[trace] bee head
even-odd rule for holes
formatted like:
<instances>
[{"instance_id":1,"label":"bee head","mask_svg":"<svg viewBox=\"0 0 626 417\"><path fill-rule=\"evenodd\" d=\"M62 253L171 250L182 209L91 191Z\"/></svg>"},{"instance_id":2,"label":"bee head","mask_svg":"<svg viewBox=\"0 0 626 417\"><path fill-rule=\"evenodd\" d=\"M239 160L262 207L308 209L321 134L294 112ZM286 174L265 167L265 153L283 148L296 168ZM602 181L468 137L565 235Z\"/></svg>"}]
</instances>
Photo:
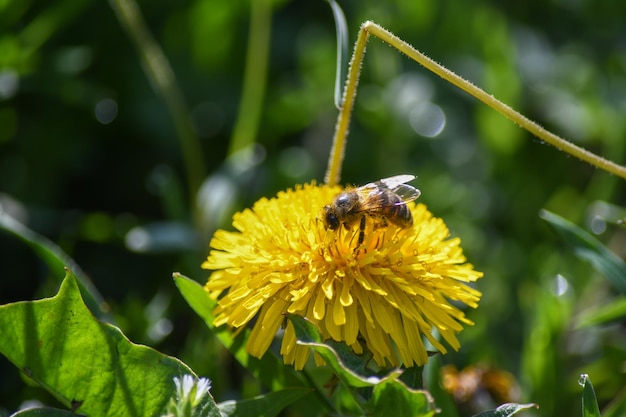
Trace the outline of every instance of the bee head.
<instances>
[{"instance_id":1,"label":"bee head","mask_svg":"<svg viewBox=\"0 0 626 417\"><path fill-rule=\"evenodd\" d=\"M339 227L340 223L339 219L330 205L326 205L325 207L324 205L324 219L326 227L332 229L330 230L335 230Z\"/></svg>"}]
</instances>

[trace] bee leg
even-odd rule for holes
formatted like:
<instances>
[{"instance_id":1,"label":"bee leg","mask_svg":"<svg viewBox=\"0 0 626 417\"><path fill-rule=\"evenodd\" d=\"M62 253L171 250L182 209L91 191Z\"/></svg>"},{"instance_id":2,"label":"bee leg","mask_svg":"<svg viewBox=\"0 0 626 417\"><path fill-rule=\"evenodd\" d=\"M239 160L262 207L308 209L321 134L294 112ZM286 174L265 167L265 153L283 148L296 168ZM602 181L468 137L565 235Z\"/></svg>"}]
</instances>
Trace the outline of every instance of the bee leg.
<instances>
[{"instance_id":1,"label":"bee leg","mask_svg":"<svg viewBox=\"0 0 626 417\"><path fill-rule=\"evenodd\" d=\"M360 222L359 229L359 233L358 246L359 246L363 243L364 239L365 232L366 220L365 216L362 216Z\"/></svg>"}]
</instances>

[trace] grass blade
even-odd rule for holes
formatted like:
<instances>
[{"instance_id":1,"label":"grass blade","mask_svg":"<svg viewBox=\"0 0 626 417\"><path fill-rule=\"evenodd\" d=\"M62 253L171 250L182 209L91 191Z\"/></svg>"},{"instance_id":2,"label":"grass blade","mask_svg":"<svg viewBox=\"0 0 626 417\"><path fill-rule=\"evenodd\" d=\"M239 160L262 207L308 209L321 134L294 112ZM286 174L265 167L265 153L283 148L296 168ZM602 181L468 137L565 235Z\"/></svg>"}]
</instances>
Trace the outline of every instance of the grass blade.
<instances>
[{"instance_id":1,"label":"grass blade","mask_svg":"<svg viewBox=\"0 0 626 417\"><path fill-rule=\"evenodd\" d=\"M594 269L606 277L622 294L626 295L626 263L613 253L594 237L574 224L553 213L543 210L540 214L541 218L548 222L548 223L574 251L578 257L587 261L593 265Z\"/></svg>"}]
</instances>

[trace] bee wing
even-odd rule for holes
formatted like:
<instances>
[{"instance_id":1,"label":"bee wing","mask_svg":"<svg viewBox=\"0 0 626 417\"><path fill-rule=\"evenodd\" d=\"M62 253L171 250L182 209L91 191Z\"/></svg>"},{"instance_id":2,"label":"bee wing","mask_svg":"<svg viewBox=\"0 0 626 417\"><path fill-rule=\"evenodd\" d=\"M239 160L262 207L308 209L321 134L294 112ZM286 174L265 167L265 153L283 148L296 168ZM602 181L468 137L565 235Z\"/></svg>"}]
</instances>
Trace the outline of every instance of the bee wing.
<instances>
[{"instance_id":1,"label":"bee wing","mask_svg":"<svg viewBox=\"0 0 626 417\"><path fill-rule=\"evenodd\" d=\"M399 175L379 180L379 183L383 184L388 188L392 190L398 186L405 183L415 180L416 176L408 174L404 175Z\"/></svg>"},{"instance_id":2,"label":"bee wing","mask_svg":"<svg viewBox=\"0 0 626 417\"><path fill-rule=\"evenodd\" d=\"M373 192L382 188L392 190L396 188L400 185L413 180L417 177L415 175L399 175L379 180L375 182L369 183L363 186L359 187L359 190L363 192Z\"/></svg>"},{"instance_id":3,"label":"bee wing","mask_svg":"<svg viewBox=\"0 0 626 417\"><path fill-rule=\"evenodd\" d=\"M399 175L383 179L378 182L396 194L401 198L402 202L396 204L405 204L418 198L421 194L420 190L406 183L414 180L416 176L408 174L403 175Z\"/></svg>"},{"instance_id":4,"label":"bee wing","mask_svg":"<svg viewBox=\"0 0 626 417\"><path fill-rule=\"evenodd\" d=\"M421 194L420 190L407 184L399 184L391 189L394 193L398 195L402 201L395 205L405 204L412 201L416 200Z\"/></svg>"},{"instance_id":5,"label":"bee wing","mask_svg":"<svg viewBox=\"0 0 626 417\"><path fill-rule=\"evenodd\" d=\"M387 190L396 194L400 197L401 201L395 204L398 205L405 204L418 198L421 194L421 191L412 186L405 183L417 178L413 175L405 174L407 175L399 175L387 178L359 187L357 191L359 191L366 201L377 201L373 198Z\"/></svg>"}]
</instances>

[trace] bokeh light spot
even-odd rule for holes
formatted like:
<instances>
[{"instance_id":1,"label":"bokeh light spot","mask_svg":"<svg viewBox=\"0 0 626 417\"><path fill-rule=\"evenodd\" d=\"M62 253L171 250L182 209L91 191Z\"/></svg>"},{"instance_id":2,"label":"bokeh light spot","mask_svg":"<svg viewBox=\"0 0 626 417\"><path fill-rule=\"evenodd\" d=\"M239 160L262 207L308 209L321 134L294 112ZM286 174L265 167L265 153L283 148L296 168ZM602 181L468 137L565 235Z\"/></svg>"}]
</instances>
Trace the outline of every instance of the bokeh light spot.
<instances>
[{"instance_id":1,"label":"bokeh light spot","mask_svg":"<svg viewBox=\"0 0 626 417\"><path fill-rule=\"evenodd\" d=\"M433 138L439 135L445 127L446 121L445 114L440 106L428 102L424 102L416 106L409 114L409 122L414 131L419 134L426 137Z\"/></svg>"},{"instance_id":2,"label":"bokeh light spot","mask_svg":"<svg viewBox=\"0 0 626 417\"><path fill-rule=\"evenodd\" d=\"M0 97L5 99L13 97L17 93L19 86L19 78L18 73L11 69L6 69L1 71L0 72Z\"/></svg>"},{"instance_id":3,"label":"bokeh light spot","mask_svg":"<svg viewBox=\"0 0 626 417\"><path fill-rule=\"evenodd\" d=\"M312 171L313 162L309 153L301 147L290 147L281 152L279 160L279 166L281 171L287 176L293 178L301 178L306 176Z\"/></svg>"},{"instance_id":4,"label":"bokeh light spot","mask_svg":"<svg viewBox=\"0 0 626 417\"><path fill-rule=\"evenodd\" d=\"M117 117L118 111L118 106L116 101L110 98L99 100L96 104L94 113L97 120L101 123L105 125L109 124Z\"/></svg>"}]
</instances>

